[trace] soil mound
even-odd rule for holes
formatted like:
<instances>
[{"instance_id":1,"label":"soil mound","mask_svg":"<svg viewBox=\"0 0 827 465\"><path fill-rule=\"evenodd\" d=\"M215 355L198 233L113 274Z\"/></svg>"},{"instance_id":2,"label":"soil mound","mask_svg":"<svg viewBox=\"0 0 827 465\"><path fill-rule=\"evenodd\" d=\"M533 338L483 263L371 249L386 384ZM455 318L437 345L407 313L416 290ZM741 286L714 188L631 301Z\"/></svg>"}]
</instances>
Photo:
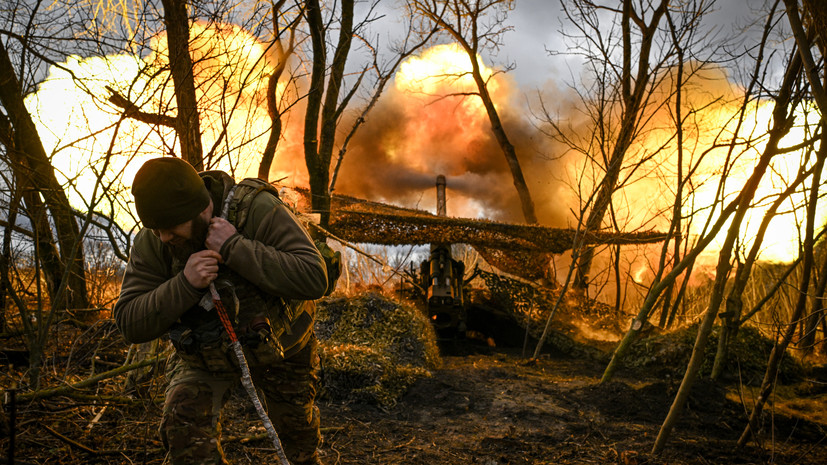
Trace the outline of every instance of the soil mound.
<instances>
[{"instance_id":1,"label":"soil mound","mask_svg":"<svg viewBox=\"0 0 827 465\"><path fill-rule=\"evenodd\" d=\"M369 293L348 298L329 298L319 302L316 324L316 332L321 342L320 349L322 364L322 397L338 401L357 401L389 406L394 405L399 397L419 378L430 376L432 370L440 366L440 357L433 328L422 313L410 306L375 293Z\"/></svg>"},{"instance_id":2,"label":"soil mound","mask_svg":"<svg viewBox=\"0 0 827 465\"><path fill-rule=\"evenodd\" d=\"M682 377L690 358L697 334L698 324L689 327L669 332L654 330L634 343L623 364L628 367L640 367L664 376L675 378ZM735 381L753 386L760 385L766 370L767 361L774 345L773 341L765 337L756 328L742 327L729 345L729 355L723 371L723 379L730 381ZM798 360L792 357L785 357L782 361L779 381L785 384L800 381L806 369ZM717 342L720 327L715 327L712 332L705 349L700 375L702 377L710 375L717 349Z\"/></svg>"}]
</instances>

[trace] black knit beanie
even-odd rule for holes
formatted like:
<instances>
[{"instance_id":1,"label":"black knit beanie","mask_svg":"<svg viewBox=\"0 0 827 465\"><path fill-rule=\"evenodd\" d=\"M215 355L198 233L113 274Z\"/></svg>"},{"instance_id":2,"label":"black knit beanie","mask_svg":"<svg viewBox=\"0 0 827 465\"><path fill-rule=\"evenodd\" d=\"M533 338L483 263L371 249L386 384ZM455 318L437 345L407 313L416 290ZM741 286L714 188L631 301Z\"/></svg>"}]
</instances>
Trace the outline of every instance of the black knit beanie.
<instances>
[{"instance_id":1,"label":"black knit beanie","mask_svg":"<svg viewBox=\"0 0 827 465\"><path fill-rule=\"evenodd\" d=\"M210 197L204 182L193 167L182 159L171 157L150 159L143 164L136 174L133 183L132 190L138 215L144 227L154 229L164 229L173 227L193 219L209 205Z\"/></svg>"}]
</instances>

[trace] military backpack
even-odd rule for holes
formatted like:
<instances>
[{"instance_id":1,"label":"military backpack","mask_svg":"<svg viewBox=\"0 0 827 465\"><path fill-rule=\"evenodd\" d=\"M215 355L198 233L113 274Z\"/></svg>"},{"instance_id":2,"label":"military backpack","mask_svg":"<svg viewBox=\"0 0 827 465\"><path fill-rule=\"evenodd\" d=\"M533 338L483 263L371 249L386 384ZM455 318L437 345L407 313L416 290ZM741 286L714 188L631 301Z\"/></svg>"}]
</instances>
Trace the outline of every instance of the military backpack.
<instances>
[{"instance_id":1,"label":"military backpack","mask_svg":"<svg viewBox=\"0 0 827 465\"><path fill-rule=\"evenodd\" d=\"M271 184L258 178L245 178L234 185L225 202L222 215L240 232L246 223L249 210L254 198L261 193L266 192L273 196L283 205L295 213L297 212L285 204L280 199L278 190ZM341 252L335 251L323 240L315 240L314 243L323 258L327 269L328 285L325 296L330 295L334 290L342 270Z\"/></svg>"}]
</instances>

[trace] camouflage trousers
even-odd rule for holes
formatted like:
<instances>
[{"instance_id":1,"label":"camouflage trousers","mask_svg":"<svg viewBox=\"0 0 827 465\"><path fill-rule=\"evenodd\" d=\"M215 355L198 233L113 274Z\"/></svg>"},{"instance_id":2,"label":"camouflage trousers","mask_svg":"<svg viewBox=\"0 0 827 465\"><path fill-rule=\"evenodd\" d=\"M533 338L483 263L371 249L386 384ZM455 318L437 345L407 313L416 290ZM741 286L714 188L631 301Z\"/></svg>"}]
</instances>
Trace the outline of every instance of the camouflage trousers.
<instances>
[{"instance_id":1,"label":"camouflage trousers","mask_svg":"<svg viewBox=\"0 0 827 465\"><path fill-rule=\"evenodd\" d=\"M227 464L220 442L220 410L229 397L231 388L240 384L240 375L236 373L209 373L174 356L167 372L169 384L166 390L160 433L173 464L204 465ZM287 457L292 465L316 464L318 459L316 454L321 438L319 428L319 410L314 404L319 365L317 340L314 334L305 347L295 355L283 361L264 367L251 367L251 374L260 397L278 433ZM273 463L278 463L275 453Z\"/></svg>"}]
</instances>

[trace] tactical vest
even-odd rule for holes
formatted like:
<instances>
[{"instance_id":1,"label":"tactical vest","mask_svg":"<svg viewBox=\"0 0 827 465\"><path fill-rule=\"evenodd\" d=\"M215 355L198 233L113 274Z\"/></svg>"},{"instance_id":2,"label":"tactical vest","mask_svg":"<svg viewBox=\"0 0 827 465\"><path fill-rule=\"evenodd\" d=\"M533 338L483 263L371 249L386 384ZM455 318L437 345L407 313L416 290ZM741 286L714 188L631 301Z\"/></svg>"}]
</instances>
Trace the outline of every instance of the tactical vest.
<instances>
[{"instance_id":1,"label":"tactical vest","mask_svg":"<svg viewBox=\"0 0 827 465\"><path fill-rule=\"evenodd\" d=\"M246 356L251 366L269 365L284 358L284 353L279 341L284 333L290 334L291 326L302 313L300 301L286 301L282 298L269 295L227 267L221 266L215 284L236 330ZM229 338L212 306L210 295L206 293L201 302L183 314L177 323L170 328L169 336L179 356L184 360L211 372L235 371L238 366L230 346ZM258 179L248 178L233 186L221 205L222 215L243 235L249 211L254 198L265 191L280 201L277 190L271 185ZM327 295L332 291L341 269L340 252L333 252L324 242L315 242L324 258L329 274ZM175 275L184 269L185 263L173 257L170 271ZM201 177L215 176L214 172L203 172ZM212 178L216 182L221 180Z\"/></svg>"},{"instance_id":2,"label":"tactical vest","mask_svg":"<svg viewBox=\"0 0 827 465\"><path fill-rule=\"evenodd\" d=\"M287 302L283 299L266 294L241 276L226 267L221 267L218 278L214 282L240 341L250 366L266 366L283 359L284 353L279 340L284 333L290 333L292 324L298 316L298 302ZM169 336L179 356L184 360L210 372L224 372L237 370L238 364L232 350L228 336L220 321L209 293L205 293L199 304L186 311L170 329ZM173 258L172 271L175 275L183 270L185 263Z\"/></svg>"}]
</instances>

